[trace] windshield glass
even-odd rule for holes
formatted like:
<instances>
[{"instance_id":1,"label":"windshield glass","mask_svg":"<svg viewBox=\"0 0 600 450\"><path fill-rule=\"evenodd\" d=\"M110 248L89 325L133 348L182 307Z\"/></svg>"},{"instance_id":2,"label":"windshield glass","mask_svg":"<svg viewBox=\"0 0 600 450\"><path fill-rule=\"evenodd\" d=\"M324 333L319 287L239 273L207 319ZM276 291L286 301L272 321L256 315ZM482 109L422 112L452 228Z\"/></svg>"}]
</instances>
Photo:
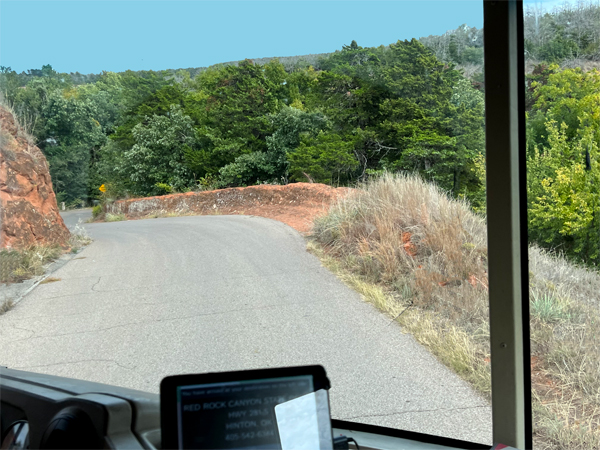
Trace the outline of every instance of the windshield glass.
<instances>
[{"instance_id":1,"label":"windshield glass","mask_svg":"<svg viewBox=\"0 0 600 450\"><path fill-rule=\"evenodd\" d=\"M1 2L0 116L0 365L154 392L166 375L316 364L324 366L331 381L330 399L333 418L492 444L486 217L485 103L482 3L477 1L385 2ZM598 150L598 50L600 43L600 7L594 2L572 7L555 2L525 2L527 133L534 407L539 445L563 445L576 434L587 444L594 436L558 424L595 426L597 397L596 328L598 235L598 181L594 166ZM22 17L42 33L24 35L18 29Z\"/></svg>"}]
</instances>

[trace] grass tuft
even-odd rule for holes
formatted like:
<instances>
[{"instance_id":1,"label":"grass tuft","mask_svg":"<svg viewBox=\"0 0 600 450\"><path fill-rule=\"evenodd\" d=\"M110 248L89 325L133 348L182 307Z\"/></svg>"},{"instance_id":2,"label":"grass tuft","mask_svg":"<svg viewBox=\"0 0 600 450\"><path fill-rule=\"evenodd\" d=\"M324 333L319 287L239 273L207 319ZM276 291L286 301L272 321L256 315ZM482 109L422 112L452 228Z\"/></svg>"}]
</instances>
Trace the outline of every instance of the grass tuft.
<instances>
[{"instance_id":1,"label":"grass tuft","mask_svg":"<svg viewBox=\"0 0 600 450\"><path fill-rule=\"evenodd\" d=\"M36 276L43 275L48 264L60 257L63 253L63 249L59 245L43 246L34 245L18 251L9 249L0 250L0 283L18 283ZM92 242L92 240L80 221L71 232L71 235L68 242L72 252L77 252L82 247Z\"/></svg>"},{"instance_id":2,"label":"grass tuft","mask_svg":"<svg viewBox=\"0 0 600 450\"><path fill-rule=\"evenodd\" d=\"M19 282L44 273L45 265L59 257L63 250L58 246L31 246L22 251L10 250L0 250L0 282L7 283Z\"/></svg>"},{"instance_id":3,"label":"grass tuft","mask_svg":"<svg viewBox=\"0 0 600 450\"><path fill-rule=\"evenodd\" d=\"M12 104L6 99L2 93L0 93L0 105L8 111L13 117L17 126L17 137L24 138L29 146L29 147L33 147L37 145L36 141L33 135L33 131L38 117L26 117L17 113L14 109ZM10 136L9 136L10 140L15 140ZM29 152L30 148L26 150Z\"/></svg>"},{"instance_id":4,"label":"grass tuft","mask_svg":"<svg viewBox=\"0 0 600 450\"><path fill-rule=\"evenodd\" d=\"M0 304L0 315L2 315L10 310L14 305L14 303L12 299L8 299L3 301Z\"/></svg>"},{"instance_id":5,"label":"grass tuft","mask_svg":"<svg viewBox=\"0 0 600 450\"><path fill-rule=\"evenodd\" d=\"M105 216L105 221L107 222L111 222L122 221L126 220L126 216L123 214L115 214L107 213Z\"/></svg>"},{"instance_id":6,"label":"grass tuft","mask_svg":"<svg viewBox=\"0 0 600 450\"><path fill-rule=\"evenodd\" d=\"M540 294L532 293L532 297L530 309L531 314L541 320L550 323L555 323L564 320L569 320L571 316L568 310L568 305L566 301L554 295L548 294L550 293Z\"/></svg>"}]
</instances>

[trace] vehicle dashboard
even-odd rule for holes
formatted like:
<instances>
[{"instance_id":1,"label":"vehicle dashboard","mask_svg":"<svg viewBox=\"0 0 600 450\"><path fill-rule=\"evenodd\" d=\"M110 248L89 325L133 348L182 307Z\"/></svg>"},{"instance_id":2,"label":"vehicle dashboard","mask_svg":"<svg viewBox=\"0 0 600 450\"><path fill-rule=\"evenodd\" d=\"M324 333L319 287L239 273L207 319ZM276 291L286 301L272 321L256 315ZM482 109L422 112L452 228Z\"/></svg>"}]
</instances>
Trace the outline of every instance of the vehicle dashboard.
<instances>
[{"instance_id":1,"label":"vehicle dashboard","mask_svg":"<svg viewBox=\"0 0 600 450\"><path fill-rule=\"evenodd\" d=\"M79 449L103 448L108 449L161 449L160 416L160 395L135 390L91 382L0 367L0 425L2 448ZM361 449L404 449L408 450L461 448L466 449L489 449L489 446L415 433L332 420L334 436L344 435L352 438L359 444ZM351 444L349 448L357 448Z\"/></svg>"}]
</instances>

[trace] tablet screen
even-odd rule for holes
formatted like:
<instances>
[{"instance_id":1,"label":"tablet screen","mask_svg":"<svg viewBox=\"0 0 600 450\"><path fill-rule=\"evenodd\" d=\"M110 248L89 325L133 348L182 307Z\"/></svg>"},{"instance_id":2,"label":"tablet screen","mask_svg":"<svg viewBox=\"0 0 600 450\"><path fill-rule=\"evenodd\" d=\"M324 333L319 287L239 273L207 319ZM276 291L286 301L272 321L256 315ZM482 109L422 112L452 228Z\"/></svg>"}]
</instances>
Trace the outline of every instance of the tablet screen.
<instances>
[{"instance_id":1,"label":"tablet screen","mask_svg":"<svg viewBox=\"0 0 600 450\"><path fill-rule=\"evenodd\" d=\"M209 376L210 382L189 383L191 376L185 376L180 379L187 382L174 385L176 422L177 448L184 449L275 449L300 448L323 449L331 448L331 429L327 391L316 383L312 374L297 375L251 379L231 380L231 376L222 377L227 381L214 382Z\"/></svg>"}]
</instances>

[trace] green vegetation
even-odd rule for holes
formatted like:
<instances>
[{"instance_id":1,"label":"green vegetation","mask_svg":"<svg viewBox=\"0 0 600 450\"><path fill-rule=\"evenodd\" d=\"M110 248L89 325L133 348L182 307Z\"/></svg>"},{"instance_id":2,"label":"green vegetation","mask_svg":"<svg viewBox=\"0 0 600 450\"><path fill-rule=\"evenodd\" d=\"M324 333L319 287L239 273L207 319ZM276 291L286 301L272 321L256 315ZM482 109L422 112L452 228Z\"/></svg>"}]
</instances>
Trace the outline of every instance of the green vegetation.
<instances>
[{"instance_id":1,"label":"green vegetation","mask_svg":"<svg viewBox=\"0 0 600 450\"><path fill-rule=\"evenodd\" d=\"M458 71L440 61L417 40L396 42L388 47L363 48L354 43L318 63L327 70L318 70L311 66L298 66L288 70L276 58L261 66L249 60L203 70L194 79L182 72L176 78L156 73L103 73L93 83L77 85L65 74L56 73L49 65L19 89L14 72L6 70L0 76L5 95L21 118L31 117L36 142L47 156L58 200L69 204L98 198L100 184L111 185L116 197L128 195L145 196L203 188L315 180L328 183L347 184L364 179L371 173L384 170L418 171L456 194L476 200L482 181L473 175L471 159L483 153L483 97Z\"/></svg>"},{"instance_id":2,"label":"green vegetation","mask_svg":"<svg viewBox=\"0 0 600 450\"><path fill-rule=\"evenodd\" d=\"M600 71L584 72L580 69L559 70L557 65L552 65L543 74L543 79L531 82L533 106L529 114L528 137L528 169L529 221L530 237L541 245L561 250L573 258L597 266L600 246L600 219L597 214L600 209Z\"/></svg>"},{"instance_id":3,"label":"green vegetation","mask_svg":"<svg viewBox=\"0 0 600 450\"><path fill-rule=\"evenodd\" d=\"M209 68L147 72L104 73L91 76L58 73L49 65L21 74L0 66L0 89L48 159L57 199L70 205L134 196L148 196L264 183L317 182L339 185L354 185L382 172L417 173L457 198L467 200L475 211L485 213L483 31L463 25L440 36L429 36L378 47L363 47L354 41L335 52L325 55L224 63ZM573 7L566 4L548 13L538 6L525 10L526 57L530 72L527 76L527 142L530 240L548 249L560 251L574 260L596 267L600 257L599 187L600 73L592 68L600 55L600 6L582 1ZM109 191L102 195L98 188L104 184Z\"/></svg>"},{"instance_id":4,"label":"green vegetation","mask_svg":"<svg viewBox=\"0 0 600 450\"><path fill-rule=\"evenodd\" d=\"M123 214L115 214L107 213L105 216L104 220L107 222L111 222L122 221L126 220L126 216Z\"/></svg>"},{"instance_id":5,"label":"green vegetation","mask_svg":"<svg viewBox=\"0 0 600 450\"><path fill-rule=\"evenodd\" d=\"M97 205L92 208L92 219L95 219L103 213L103 210L102 205Z\"/></svg>"},{"instance_id":6,"label":"green vegetation","mask_svg":"<svg viewBox=\"0 0 600 450\"><path fill-rule=\"evenodd\" d=\"M14 301L13 300L9 298L10 299L6 299L1 302L0 303L0 315L4 314L5 313L11 309L14 305Z\"/></svg>"},{"instance_id":7,"label":"green vegetation","mask_svg":"<svg viewBox=\"0 0 600 450\"><path fill-rule=\"evenodd\" d=\"M332 206L328 214L316 221L309 249L321 257L324 264L376 306L386 312L443 362L485 395L490 393L490 360L488 314L487 240L484 220L471 212L467 203L451 198L437 187L417 177L388 174L364 185ZM600 273L573 265L562 257L554 256L533 245L529 250L530 268L533 392L536 448L587 449L600 447L600 355L597 350L600 333L600 313L595 299L600 288Z\"/></svg>"}]
</instances>

